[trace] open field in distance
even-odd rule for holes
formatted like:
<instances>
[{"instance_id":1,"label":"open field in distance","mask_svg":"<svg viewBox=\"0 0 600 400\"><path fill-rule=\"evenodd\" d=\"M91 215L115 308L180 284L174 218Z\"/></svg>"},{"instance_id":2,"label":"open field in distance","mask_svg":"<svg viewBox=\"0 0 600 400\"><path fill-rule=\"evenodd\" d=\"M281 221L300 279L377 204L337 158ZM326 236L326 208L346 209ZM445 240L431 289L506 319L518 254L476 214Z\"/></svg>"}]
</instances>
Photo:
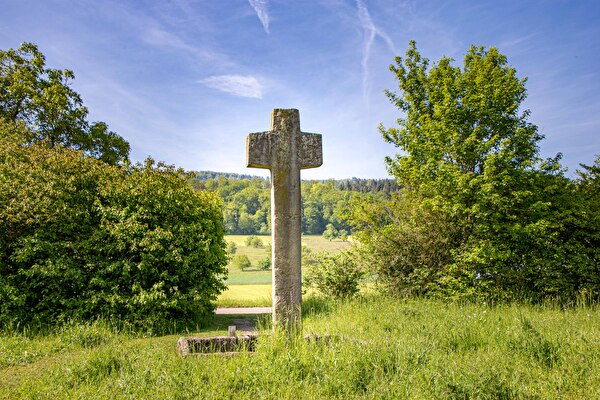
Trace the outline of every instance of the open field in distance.
<instances>
[{"instance_id":1,"label":"open field in distance","mask_svg":"<svg viewBox=\"0 0 600 400\"><path fill-rule=\"evenodd\" d=\"M253 266L250 270L241 271L228 265L229 276L226 282L228 289L219 296L217 303L218 307L251 306L270 306L272 302L271 295L272 271L263 271L255 268L259 261L268 255L268 247L271 242L271 235L259 236L263 243L263 247L257 248L246 246L245 241L251 235L227 235L225 238L227 242L234 242L238 248L236 254L244 254L248 256ZM345 242L339 239L329 241L319 235L302 235L302 245L316 252L328 251L334 253L348 249L353 245L349 242Z\"/></svg>"}]
</instances>

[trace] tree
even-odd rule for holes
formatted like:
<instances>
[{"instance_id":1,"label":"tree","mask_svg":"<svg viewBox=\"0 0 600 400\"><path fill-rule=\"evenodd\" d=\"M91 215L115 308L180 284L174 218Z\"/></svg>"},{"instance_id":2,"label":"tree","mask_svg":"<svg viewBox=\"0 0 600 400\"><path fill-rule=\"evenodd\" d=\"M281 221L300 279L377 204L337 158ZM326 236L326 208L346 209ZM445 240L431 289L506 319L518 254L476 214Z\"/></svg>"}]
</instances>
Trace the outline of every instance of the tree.
<instances>
[{"instance_id":1,"label":"tree","mask_svg":"<svg viewBox=\"0 0 600 400\"><path fill-rule=\"evenodd\" d=\"M251 268L252 266L251 262L248 256L244 254L237 254L233 257L232 262L232 266L237 269L244 271Z\"/></svg>"},{"instance_id":2,"label":"tree","mask_svg":"<svg viewBox=\"0 0 600 400\"><path fill-rule=\"evenodd\" d=\"M33 43L23 43L19 49L0 50L0 118L14 124L21 120L30 132L29 142L43 142L52 147L61 145L83 151L88 155L113 165L124 162L129 157L129 144L121 137L108 129L104 122L87 122L88 111L79 95L70 86L70 81L74 79L73 71L45 68L45 57Z\"/></svg>"},{"instance_id":3,"label":"tree","mask_svg":"<svg viewBox=\"0 0 600 400\"><path fill-rule=\"evenodd\" d=\"M520 112L520 104L526 98L525 79L519 80L514 69L508 66L506 58L493 47L486 51L483 47L471 47L465 57L463 69L451 66L452 60L444 57L429 70L429 60L421 57L413 40L404 60L396 56L396 65L389 67L398 80L401 94L385 91L388 97L406 116L398 119L399 128L379 128L384 140L397 146L403 152L393 157L385 157L388 168L400 184L417 192L434 206L448 208L456 204L464 204L456 213L458 217L469 219L475 211L476 194L487 184L486 178L495 179L490 173L502 172L503 176L497 177L496 182L533 169L539 161L538 154L538 143L542 138L535 125L528 123L529 110Z\"/></svg>"},{"instance_id":4,"label":"tree","mask_svg":"<svg viewBox=\"0 0 600 400\"><path fill-rule=\"evenodd\" d=\"M325 227L322 210L319 204L315 202L309 202L305 200L304 211L304 223L305 227L304 231L309 234L317 234L322 233Z\"/></svg>"},{"instance_id":5,"label":"tree","mask_svg":"<svg viewBox=\"0 0 600 400\"><path fill-rule=\"evenodd\" d=\"M433 262L402 263L403 267L397 270L403 283L419 276L425 290L445 293L468 292L468 286L488 295L539 296L549 287L539 281L540 271L550 272L545 262L555 230L551 229L553 217L560 209L560 197L554 187L564 180L559 163L560 156L543 162L539 157L538 144L543 137L534 125L528 122L529 110L521 110L521 105L526 96L525 79L519 79L505 57L495 48L471 47L465 56L462 68L453 66L453 60L445 57L430 67L428 59L421 57L413 40L404 58L398 57L390 68L399 82L400 93L386 91L388 98L404 114L397 120L399 127L379 128L384 140L398 147L401 152L386 159L388 168L403 189L401 205L416 209L402 217L396 228L388 225L386 229L399 229L419 244L416 248L426 249L425 243L435 240L429 246L446 249L441 257L432 257ZM433 236L420 234L420 228L409 220L439 221L445 229Z\"/></svg>"}]
</instances>

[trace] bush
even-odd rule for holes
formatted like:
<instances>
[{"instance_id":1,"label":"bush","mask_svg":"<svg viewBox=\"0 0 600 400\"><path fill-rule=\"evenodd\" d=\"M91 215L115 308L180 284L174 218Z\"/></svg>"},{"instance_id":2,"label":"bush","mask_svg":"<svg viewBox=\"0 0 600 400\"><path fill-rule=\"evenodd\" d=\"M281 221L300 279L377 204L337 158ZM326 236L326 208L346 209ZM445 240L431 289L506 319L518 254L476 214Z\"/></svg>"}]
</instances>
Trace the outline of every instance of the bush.
<instances>
[{"instance_id":1,"label":"bush","mask_svg":"<svg viewBox=\"0 0 600 400\"><path fill-rule=\"evenodd\" d=\"M258 264L259 269L264 271L268 270L272 268L272 246L273 245L269 244L266 247L266 254L265 258L261 259Z\"/></svg>"},{"instance_id":2,"label":"bush","mask_svg":"<svg viewBox=\"0 0 600 400\"><path fill-rule=\"evenodd\" d=\"M326 239L326 240L331 241L339 237L339 233L335 227L331 224L327 224L326 229L323 233L322 237Z\"/></svg>"},{"instance_id":3,"label":"bush","mask_svg":"<svg viewBox=\"0 0 600 400\"><path fill-rule=\"evenodd\" d=\"M272 265L272 258L270 254L269 255L259 261L258 266L259 269L265 271L271 269Z\"/></svg>"},{"instance_id":4,"label":"bush","mask_svg":"<svg viewBox=\"0 0 600 400\"><path fill-rule=\"evenodd\" d=\"M336 298L349 298L357 294L359 290L359 283L364 274L360 266L356 263L355 258L352 254L345 252L334 254L325 252L319 253L314 253L306 252L304 259L307 263L303 279L306 287L315 289L324 295Z\"/></svg>"},{"instance_id":5,"label":"bush","mask_svg":"<svg viewBox=\"0 0 600 400\"><path fill-rule=\"evenodd\" d=\"M230 255L235 255L237 251L237 246L235 242L228 242L227 245L227 253Z\"/></svg>"},{"instance_id":6,"label":"bush","mask_svg":"<svg viewBox=\"0 0 600 400\"><path fill-rule=\"evenodd\" d=\"M358 252L363 263L392 294L406 296L432 296L465 297L473 294L473 277L457 268L448 268L453 262L453 250L461 236L457 226L446 219L442 214L430 211L414 203L404 194L385 201L366 200L353 202L351 221L355 228L353 236L360 244Z\"/></svg>"},{"instance_id":7,"label":"bush","mask_svg":"<svg viewBox=\"0 0 600 400\"><path fill-rule=\"evenodd\" d=\"M168 321L184 321L195 325L211 315L217 295L224 289L226 256L220 199L214 194L194 191L183 176L183 171L148 160L146 164L123 168L110 165L85 156L81 152L60 147L48 148L42 143L24 146L23 133L10 124L0 123L0 285L0 324L27 323L53 324L72 319L90 320L99 316L125 320L138 327L158 327Z\"/></svg>"},{"instance_id":8,"label":"bush","mask_svg":"<svg viewBox=\"0 0 600 400\"><path fill-rule=\"evenodd\" d=\"M253 235L248 237L247 237L245 241L245 245L248 247L258 248L263 247L263 241L258 237Z\"/></svg>"},{"instance_id":9,"label":"bush","mask_svg":"<svg viewBox=\"0 0 600 400\"><path fill-rule=\"evenodd\" d=\"M244 254L237 254L233 257L232 262L232 266L237 269L243 271L252 267L251 262L248 256Z\"/></svg>"}]
</instances>

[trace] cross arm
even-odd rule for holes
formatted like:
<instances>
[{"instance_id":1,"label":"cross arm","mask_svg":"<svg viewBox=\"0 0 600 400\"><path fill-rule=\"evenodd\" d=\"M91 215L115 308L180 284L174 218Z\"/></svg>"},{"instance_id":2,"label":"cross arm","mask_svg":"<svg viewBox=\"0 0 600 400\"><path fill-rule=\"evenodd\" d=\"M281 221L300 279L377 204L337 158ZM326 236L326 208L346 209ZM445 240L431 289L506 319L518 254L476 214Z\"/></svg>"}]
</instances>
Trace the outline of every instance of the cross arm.
<instances>
[{"instance_id":1,"label":"cross arm","mask_svg":"<svg viewBox=\"0 0 600 400\"><path fill-rule=\"evenodd\" d=\"M308 133L302 133L301 138L300 163L300 168L304 169L320 167L323 163L322 146L322 137L320 134Z\"/></svg>"},{"instance_id":2,"label":"cross arm","mask_svg":"<svg viewBox=\"0 0 600 400\"><path fill-rule=\"evenodd\" d=\"M272 166L271 153L272 143L271 145L272 135L268 132L259 132L255 133L250 133L247 137L246 143L247 159L247 167L261 168L270 169Z\"/></svg>"}]
</instances>

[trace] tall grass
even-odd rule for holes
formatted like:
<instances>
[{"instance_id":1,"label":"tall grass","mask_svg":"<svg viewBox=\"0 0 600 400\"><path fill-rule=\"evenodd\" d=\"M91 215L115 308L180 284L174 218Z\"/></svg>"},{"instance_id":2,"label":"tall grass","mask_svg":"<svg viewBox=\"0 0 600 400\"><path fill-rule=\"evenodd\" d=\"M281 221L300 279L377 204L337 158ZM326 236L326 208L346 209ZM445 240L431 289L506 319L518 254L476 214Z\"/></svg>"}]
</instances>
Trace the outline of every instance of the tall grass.
<instances>
[{"instance_id":1,"label":"tall grass","mask_svg":"<svg viewBox=\"0 0 600 400\"><path fill-rule=\"evenodd\" d=\"M331 334L329 343L289 340L282 336L263 335L254 355L244 353L232 358L216 356L182 359L175 354L176 336L138 338L101 326L70 327L53 335L26 338L20 334L7 332L0 339L0 398L154 398L169 399L204 398L311 399L320 398L513 399L600 398L600 314L597 307L574 307L566 310L551 304L545 306L462 304L423 300L402 300L378 297L369 297L343 303L309 297L304 303L303 333ZM224 330L228 322L219 316L218 327ZM36 357L23 357L25 351L39 352ZM79 340L78 328L86 339Z\"/></svg>"}]
</instances>

